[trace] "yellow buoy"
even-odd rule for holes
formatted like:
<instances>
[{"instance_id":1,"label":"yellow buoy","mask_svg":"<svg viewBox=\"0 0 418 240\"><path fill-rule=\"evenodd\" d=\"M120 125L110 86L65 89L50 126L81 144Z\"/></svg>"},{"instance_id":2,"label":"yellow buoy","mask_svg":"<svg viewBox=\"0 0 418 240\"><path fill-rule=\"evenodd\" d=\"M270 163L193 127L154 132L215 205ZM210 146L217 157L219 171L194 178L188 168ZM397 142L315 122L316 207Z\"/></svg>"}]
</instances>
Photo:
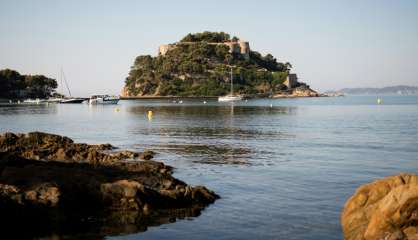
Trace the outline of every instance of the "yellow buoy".
<instances>
[{"instance_id":1,"label":"yellow buoy","mask_svg":"<svg viewBox=\"0 0 418 240\"><path fill-rule=\"evenodd\" d=\"M152 120L153 114L153 112L152 111L148 111L147 115L148 119L148 120Z\"/></svg>"},{"instance_id":2,"label":"yellow buoy","mask_svg":"<svg viewBox=\"0 0 418 240\"><path fill-rule=\"evenodd\" d=\"M115 108L115 112L120 112L120 109L119 108Z\"/></svg>"},{"instance_id":3,"label":"yellow buoy","mask_svg":"<svg viewBox=\"0 0 418 240\"><path fill-rule=\"evenodd\" d=\"M377 104L382 104L382 99L381 98L377 98Z\"/></svg>"}]
</instances>

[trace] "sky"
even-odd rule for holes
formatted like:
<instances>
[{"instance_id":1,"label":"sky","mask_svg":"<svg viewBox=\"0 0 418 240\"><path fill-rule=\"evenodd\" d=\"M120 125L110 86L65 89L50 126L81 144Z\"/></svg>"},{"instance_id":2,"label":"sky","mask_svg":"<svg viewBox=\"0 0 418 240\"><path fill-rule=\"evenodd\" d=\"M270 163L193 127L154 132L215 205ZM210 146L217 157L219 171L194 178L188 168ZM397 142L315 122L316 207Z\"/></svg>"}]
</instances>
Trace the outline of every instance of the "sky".
<instances>
[{"instance_id":1,"label":"sky","mask_svg":"<svg viewBox=\"0 0 418 240\"><path fill-rule=\"evenodd\" d=\"M0 69L8 68L16 70L22 74L42 74L59 80L60 68L64 71L73 96L86 97L92 94L119 94L136 56L148 54L156 55L159 45L178 41L190 32L223 31L250 42L251 49L265 54L270 53L280 61L289 62L293 65L292 72L297 73L300 79L315 89L321 91L351 87L381 87L401 84L418 86L418 0L289 0L226 1L215 0L139 1L127 0L119 1L103 0L99 1L21 0L0 0ZM59 91L65 89L60 86Z\"/></svg>"}]
</instances>

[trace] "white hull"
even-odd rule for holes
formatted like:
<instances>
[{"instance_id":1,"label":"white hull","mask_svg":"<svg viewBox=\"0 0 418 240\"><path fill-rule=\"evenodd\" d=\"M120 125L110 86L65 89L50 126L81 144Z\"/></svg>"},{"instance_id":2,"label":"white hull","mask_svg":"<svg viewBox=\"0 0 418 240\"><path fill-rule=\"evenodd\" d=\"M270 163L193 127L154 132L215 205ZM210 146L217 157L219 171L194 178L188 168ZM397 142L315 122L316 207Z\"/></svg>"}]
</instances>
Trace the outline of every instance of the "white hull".
<instances>
[{"instance_id":1,"label":"white hull","mask_svg":"<svg viewBox=\"0 0 418 240\"><path fill-rule=\"evenodd\" d=\"M230 93L230 94L225 96L219 97L218 98L218 102L229 102L240 101L244 98L240 95L235 95L233 91L233 76L232 67L231 65L230 80L231 86Z\"/></svg>"},{"instance_id":2,"label":"white hull","mask_svg":"<svg viewBox=\"0 0 418 240\"><path fill-rule=\"evenodd\" d=\"M30 104L38 104L48 102L44 99L27 99L23 101L23 103Z\"/></svg>"},{"instance_id":3,"label":"white hull","mask_svg":"<svg viewBox=\"0 0 418 240\"><path fill-rule=\"evenodd\" d=\"M106 105L117 104L121 98L117 97L105 96L107 97L100 97L90 98L89 103L92 105Z\"/></svg>"},{"instance_id":4,"label":"white hull","mask_svg":"<svg viewBox=\"0 0 418 240\"><path fill-rule=\"evenodd\" d=\"M227 102L240 101L242 100L242 96L222 96L224 97L219 97L218 100L220 102Z\"/></svg>"},{"instance_id":5,"label":"white hull","mask_svg":"<svg viewBox=\"0 0 418 240\"><path fill-rule=\"evenodd\" d=\"M51 103L59 103L64 99L62 98L50 98L46 100L48 101L46 102Z\"/></svg>"}]
</instances>

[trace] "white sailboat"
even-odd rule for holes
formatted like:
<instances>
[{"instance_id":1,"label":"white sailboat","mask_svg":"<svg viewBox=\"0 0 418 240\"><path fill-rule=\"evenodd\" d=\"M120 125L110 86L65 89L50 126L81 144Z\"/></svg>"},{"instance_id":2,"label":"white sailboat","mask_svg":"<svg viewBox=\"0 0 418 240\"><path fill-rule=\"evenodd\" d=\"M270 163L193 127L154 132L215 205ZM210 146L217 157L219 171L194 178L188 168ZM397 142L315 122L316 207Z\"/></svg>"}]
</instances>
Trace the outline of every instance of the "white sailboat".
<instances>
[{"instance_id":1,"label":"white sailboat","mask_svg":"<svg viewBox=\"0 0 418 240\"><path fill-rule=\"evenodd\" d=\"M69 96L68 98L64 98L59 101L59 103L66 104L81 103L86 100L82 98L74 98L71 96L71 92L70 90L64 74L64 72L61 68L61 85L62 83L62 79L64 79L65 84L69 94Z\"/></svg>"},{"instance_id":2,"label":"white sailboat","mask_svg":"<svg viewBox=\"0 0 418 240\"><path fill-rule=\"evenodd\" d=\"M230 94L225 96L218 97L218 101L221 102L227 102L238 101L242 100L243 97L240 95L234 95L233 90L233 79L232 68L231 66L230 75L230 79L231 85Z\"/></svg>"}]
</instances>

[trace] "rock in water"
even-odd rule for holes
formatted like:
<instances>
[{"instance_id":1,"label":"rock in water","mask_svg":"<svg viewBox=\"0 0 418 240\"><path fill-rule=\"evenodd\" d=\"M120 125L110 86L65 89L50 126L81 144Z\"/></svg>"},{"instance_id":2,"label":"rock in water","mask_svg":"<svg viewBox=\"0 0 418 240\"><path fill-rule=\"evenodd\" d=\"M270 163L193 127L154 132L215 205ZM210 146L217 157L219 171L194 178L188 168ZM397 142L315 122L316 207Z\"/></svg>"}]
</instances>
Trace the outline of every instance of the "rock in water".
<instances>
[{"instance_id":1,"label":"rock in water","mask_svg":"<svg viewBox=\"0 0 418 240\"><path fill-rule=\"evenodd\" d=\"M109 150L114 149L110 144L98 145L75 143L69 138L45 133L35 132L26 134L19 134L7 133L0 136L0 226L13 226L27 225L41 232L44 227L46 231L60 232L63 225L67 228L72 223L82 224L79 219L90 219L94 216L101 216L93 229L99 234L111 235L145 230L146 226L166 223L177 217L198 216L202 209L220 197L203 186L192 187L170 175L172 168L160 162L150 160L155 154L151 151L140 153L124 151L114 153Z\"/></svg>"},{"instance_id":2,"label":"rock in water","mask_svg":"<svg viewBox=\"0 0 418 240\"><path fill-rule=\"evenodd\" d=\"M346 203L342 212L341 221L345 239L350 240L407 240L418 239L418 175L412 174L403 174L396 176L392 176L364 185L357 189L355 193Z\"/></svg>"}]
</instances>

